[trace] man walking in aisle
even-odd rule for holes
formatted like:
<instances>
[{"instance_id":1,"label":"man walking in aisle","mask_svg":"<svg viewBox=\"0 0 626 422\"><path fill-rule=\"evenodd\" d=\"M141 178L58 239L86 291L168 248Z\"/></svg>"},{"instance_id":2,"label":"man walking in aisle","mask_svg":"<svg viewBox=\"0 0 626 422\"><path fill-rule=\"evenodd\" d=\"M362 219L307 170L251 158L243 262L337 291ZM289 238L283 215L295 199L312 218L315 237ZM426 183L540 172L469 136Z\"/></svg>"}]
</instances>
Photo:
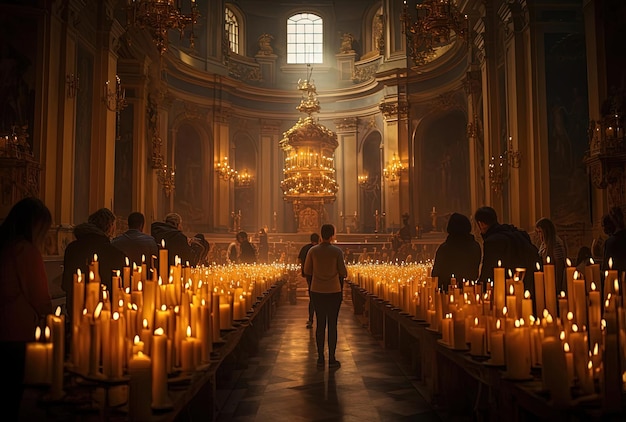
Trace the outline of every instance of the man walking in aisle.
<instances>
[{"instance_id":1,"label":"man walking in aisle","mask_svg":"<svg viewBox=\"0 0 626 422\"><path fill-rule=\"evenodd\" d=\"M306 278L308 289L309 298L308 317L306 328L311 330L313 322L314 309L310 294L311 290L311 284L312 276L304 274L304 266L306 258L308 252L311 248L319 243L320 236L316 233L312 233L310 237L310 242L302 247L299 252L298 258L301 264L301 270L302 276Z\"/></svg>"},{"instance_id":2,"label":"man walking in aisle","mask_svg":"<svg viewBox=\"0 0 626 422\"><path fill-rule=\"evenodd\" d=\"M316 341L318 353L317 366L321 368L325 365L324 351L326 327L328 327L328 346L329 368L340 368L340 362L336 359L335 354L337 343L337 325L338 315L342 300L343 279L347 276L347 270L344 262L343 251L332 244L335 234L335 227L330 224L324 224L321 228L322 242L309 250L306 256L303 274L312 276L310 293L314 308L317 322L316 331Z\"/></svg>"}]
</instances>

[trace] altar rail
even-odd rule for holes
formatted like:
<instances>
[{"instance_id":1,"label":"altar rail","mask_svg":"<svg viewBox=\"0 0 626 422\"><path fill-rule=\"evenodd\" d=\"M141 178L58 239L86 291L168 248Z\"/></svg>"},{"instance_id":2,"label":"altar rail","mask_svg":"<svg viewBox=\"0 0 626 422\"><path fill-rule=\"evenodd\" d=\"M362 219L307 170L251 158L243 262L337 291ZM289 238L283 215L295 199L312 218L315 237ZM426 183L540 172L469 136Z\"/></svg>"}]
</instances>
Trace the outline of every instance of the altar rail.
<instances>
[{"instance_id":1,"label":"altar rail","mask_svg":"<svg viewBox=\"0 0 626 422\"><path fill-rule=\"evenodd\" d=\"M571 405L565 409L553 407L542 387L540 369L534 370L532 379L523 382L507 380L503 367L488 366L485 361L473 358L465 351L454 350L438 342L441 336L438 332L429 329L428 325L355 284L349 281L355 315L374 337L380 340L383 347L398 351L410 364L411 371L420 381L420 393L437 409L448 414L451 420L468 420L470 415L475 415L473 420L486 421L499 421L503 420L526 421L546 420L555 421L609 421L626 420L626 412L623 408L626 401L622 398L622 413L608 415L602 413L600 398L596 395L574 398Z\"/></svg>"}]
</instances>

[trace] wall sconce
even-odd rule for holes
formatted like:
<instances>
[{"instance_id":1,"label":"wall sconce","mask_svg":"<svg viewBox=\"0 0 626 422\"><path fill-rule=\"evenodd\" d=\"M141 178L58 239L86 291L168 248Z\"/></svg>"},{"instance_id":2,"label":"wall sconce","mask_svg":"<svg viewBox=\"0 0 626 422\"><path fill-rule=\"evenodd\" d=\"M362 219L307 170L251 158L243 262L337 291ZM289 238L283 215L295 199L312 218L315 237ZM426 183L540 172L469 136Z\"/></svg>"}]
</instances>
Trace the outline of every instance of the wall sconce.
<instances>
[{"instance_id":1,"label":"wall sconce","mask_svg":"<svg viewBox=\"0 0 626 422\"><path fill-rule=\"evenodd\" d=\"M243 172L239 173L240 172L234 172L236 173L235 184L236 187L250 187L254 180L253 176L249 173L247 169L244 169Z\"/></svg>"},{"instance_id":2,"label":"wall sconce","mask_svg":"<svg viewBox=\"0 0 626 422\"><path fill-rule=\"evenodd\" d=\"M388 180L392 182L397 180L402 172L406 170L406 169L395 152L392 157L391 163L388 163L383 170L383 176Z\"/></svg>"},{"instance_id":3,"label":"wall sconce","mask_svg":"<svg viewBox=\"0 0 626 422\"><path fill-rule=\"evenodd\" d=\"M110 81L107 80L105 83L103 96L102 100L106 106L109 111L118 112L122 111L127 105L125 94L125 89L121 89L121 82L120 78L116 74L116 83L114 92L109 90L109 85Z\"/></svg>"},{"instance_id":4,"label":"wall sconce","mask_svg":"<svg viewBox=\"0 0 626 422\"><path fill-rule=\"evenodd\" d=\"M163 164L161 169L157 170L158 171L157 175L158 181L162 186L165 193L167 197L174 191L175 187L175 168L168 169L167 164Z\"/></svg>"},{"instance_id":5,"label":"wall sconce","mask_svg":"<svg viewBox=\"0 0 626 422\"><path fill-rule=\"evenodd\" d=\"M78 91L80 89L79 84L79 76L72 73L73 74L66 75L67 95L68 98L75 98Z\"/></svg>"},{"instance_id":6,"label":"wall sconce","mask_svg":"<svg viewBox=\"0 0 626 422\"><path fill-rule=\"evenodd\" d=\"M521 164L521 152L518 150L513 150L512 137L509 135L507 150L497 157L493 156L490 158L488 170L489 170L489 180L491 188L497 195L501 193L505 182L507 182L510 176L509 168L519 168Z\"/></svg>"},{"instance_id":7,"label":"wall sconce","mask_svg":"<svg viewBox=\"0 0 626 422\"><path fill-rule=\"evenodd\" d=\"M228 161L228 157L223 157L220 161L216 163L215 168L216 172L222 180L227 181L234 179L237 175L237 171L233 168L231 168Z\"/></svg>"},{"instance_id":8,"label":"wall sconce","mask_svg":"<svg viewBox=\"0 0 626 422\"><path fill-rule=\"evenodd\" d=\"M367 185L369 177L367 176L369 175L359 175L358 178L358 183L361 187L365 187Z\"/></svg>"}]
</instances>

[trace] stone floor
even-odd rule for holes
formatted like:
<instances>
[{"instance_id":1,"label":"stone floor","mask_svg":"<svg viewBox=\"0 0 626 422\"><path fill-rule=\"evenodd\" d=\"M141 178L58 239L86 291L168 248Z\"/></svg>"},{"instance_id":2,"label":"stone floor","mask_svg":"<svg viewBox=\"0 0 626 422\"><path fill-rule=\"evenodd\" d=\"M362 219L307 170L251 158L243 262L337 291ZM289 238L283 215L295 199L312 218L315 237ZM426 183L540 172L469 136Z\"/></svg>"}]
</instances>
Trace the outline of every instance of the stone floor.
<instances>
[{"instance_id":1,"label":"stone floor","mask_svg":"<svg viewBox=\"0 0 626 422\"><path fill-rule=\"evenodd\" d=\"M339 317L339 336L336 356L341 363L340 369L317 368L314 329L305 329L307 317L308 297L299 297L295 305L284 303L279 306L270 329L261 340L258 355L252 356L242 368L234 371L229 380L218 382L218 410L217 421L267 421L276 422L325 421L356 421L360 422L379 421L440 421L439 417L419 393L417 387L417 380L405 371L399 358L391 351L384 349L355 318L349 297L343 302Z\"/></svg>"}]
</instances>

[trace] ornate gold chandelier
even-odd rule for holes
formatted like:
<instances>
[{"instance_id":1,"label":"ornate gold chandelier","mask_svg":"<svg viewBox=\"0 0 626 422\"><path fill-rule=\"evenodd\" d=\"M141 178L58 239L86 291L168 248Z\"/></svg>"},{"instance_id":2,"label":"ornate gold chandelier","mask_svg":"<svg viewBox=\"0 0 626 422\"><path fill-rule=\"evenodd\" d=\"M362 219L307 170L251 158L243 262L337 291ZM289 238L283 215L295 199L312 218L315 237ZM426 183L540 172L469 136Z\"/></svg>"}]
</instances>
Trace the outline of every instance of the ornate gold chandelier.
<instances>
[{"instance_id":1,"label":"ornate gold chandelier","mask_svg":"<svg viewBox=\"0 0 626 422\"><path fill-rule=\"evenodd\" d=\"M283 171L284 179L281 184L285 200L291 202L303 198L312 198L321 199L325 203L330 203L335 200L338 187L336 181L333 155L338 143L336 134L319 123L311 115L319 111L320 107L314 83L307 79L298 81L298 88L304 95L297 109L309 116L300 118L296 124L284 134L284 138L279 142L286 155Z\"/></svg>"},{"instance_id":2,"label":"ornate gold chandelier","mask_svg":"<svg viewBox=\"0 0 626 422\"><path fill-rule=\"evenodd\" d=\"M190 25L191 29L189 34L190 48L194 48L195 35L193 29L193 27L199 17L198 7L195 0L190 0L190 14L183 14L179 0L128 0L127 15L128 26L133 26L141 28L147 28L150 32L154 42L160 54L162 54L168 49L168 34L170 29L176 29L180 34L181 40L185 35L186 30Z\"/></svg>"},{"instance_id":3,"label":"ornate gold chandelier","mask_svg":"<svg viewBox=\"0 0 626 422\"><path fill-rule=\"evenodd\" d=\"M416 16L411 15L406 0L400 18L407 41L408 54L417 66L425 64L437 57L437 50L441 47L447 46L458 38L465 41L469 32L467 15L462 15L459 11L453 0L424 0L416 5Z\"/></svg>"},{"instance_id":4,"label":"ornate gold chandelier","mask_svg":"<svg viewBox=\"0 0 626 422\"><path fill-rule=\"evenodd\" d=\"M389 181L393 182L399 179L402 172L404 172L406 169L399 158L395 152L392 157L391 163L387 163L387 164L383 170L383 176Z\"/></svg>"}]
</instances>

